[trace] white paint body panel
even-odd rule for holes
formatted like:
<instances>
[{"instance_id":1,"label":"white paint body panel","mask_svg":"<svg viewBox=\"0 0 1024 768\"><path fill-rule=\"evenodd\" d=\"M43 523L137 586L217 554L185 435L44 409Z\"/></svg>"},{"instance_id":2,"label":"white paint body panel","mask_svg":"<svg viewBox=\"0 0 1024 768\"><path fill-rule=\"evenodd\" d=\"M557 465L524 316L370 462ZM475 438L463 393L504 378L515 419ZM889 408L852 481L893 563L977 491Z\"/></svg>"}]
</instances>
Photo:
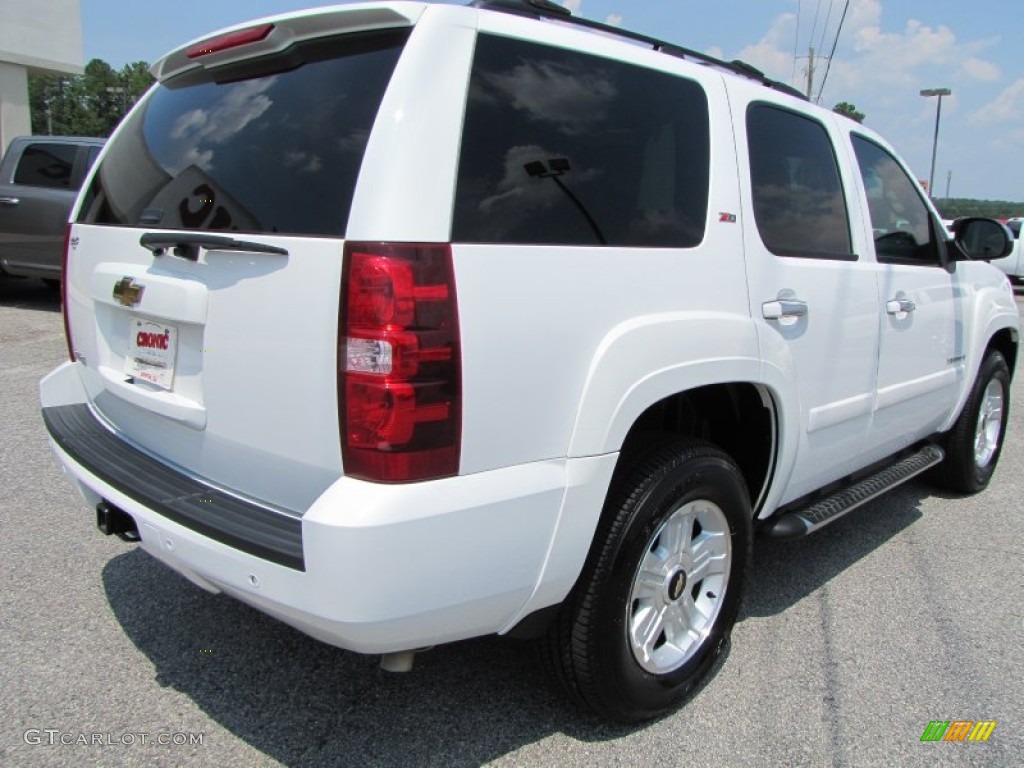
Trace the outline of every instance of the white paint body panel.
<instances>
[{"instance_id":1,"label":"white paint body panel","mask_svg":"<svg viewBox=\"0 0 1024 768\"><path fill-rule=\"evenodd\" d=\"M452 244L462 350L462 439L459 477L405 485L379 485L344 477L338 431L337 330L343 244L341 238L252 237L288 249L288 256L210 251L199 264L153 255L138 244L139 230L75 225L76 244L68 263L68 311L79 361L59 367L40 385L43 407L86 403L133 442L197 477L301 513L305 573L269 563L179 526L115 490L52 444L59 459L89 502L107 499L136 518L146 550L205 588L226 592L327 642L362 652L390 652L509 630L524 616L565 599L586 558L624 439L640 414L662 399L696 387L729 383L755 384L773 413L773 472L758 514L767 518L777 507L953 423L988 342L999 330L1018 328L1015 304L1002 275L988 264L958 263L953 273L877 264L846 123L816 110L835 142L851 219L855 261L778 258L764 248L753 219L744 123L746 105L756 100L812 109L763 86L606 36L504 14L444 5L375 3L331 8L322 22L332 29L396 23L415 25L375 120L356 188L346 237L371 242L448 242L468 83L477 30L588 52L688 77L706 89L711 119L711 183L705 239L692 249ZM148 391L122 381L129 318L138 315L179 328L175 392ZM790 294L809 303L808 315L792 325L765 318L762 305ZM922 308L909 325L890 323L884 301L901 290ZM113 285L126 276L146 284L144 301L130 310L112 299ZM315 34L319 10L291 16L295 35ZM157 64L157 72L190 66L179 51Z\"/></svg>"}]
</instances>

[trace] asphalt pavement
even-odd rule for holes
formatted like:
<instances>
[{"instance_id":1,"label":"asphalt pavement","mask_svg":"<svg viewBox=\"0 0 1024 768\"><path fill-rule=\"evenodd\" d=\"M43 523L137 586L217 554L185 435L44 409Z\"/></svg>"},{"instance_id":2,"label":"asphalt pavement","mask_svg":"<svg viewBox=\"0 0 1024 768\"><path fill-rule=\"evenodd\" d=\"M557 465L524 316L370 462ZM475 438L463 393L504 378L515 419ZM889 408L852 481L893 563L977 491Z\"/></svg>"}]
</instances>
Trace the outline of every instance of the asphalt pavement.
<instances>
[{"instance_id":1,"label":"asphalt pavement","mask_svg":"<svg viewBox=\"0 0 1024 768\"><path fill-rule=\"evenodd\" d=\"M632 728L605 726L573 708L545 678L528 644L494 638L454 644L419 655L412 673L396 675L379 671L377 660L329 647L234 601L202 591L127 543L97 533L92 512L61 476L48 448L38 404L38 379L67 357L58 299L37 281L0 281L0 702L0 765L5 766L659 766L1016 766L1024 764L1024 422L1021 376L1014 383L1009 431L999 468L987 492L959 498L915 480L800 542L758 541L747 599L724 662L688 706L657 722ZM985 743L920 741L930 721L996 721Z\"/></svg>"}]
</instances>

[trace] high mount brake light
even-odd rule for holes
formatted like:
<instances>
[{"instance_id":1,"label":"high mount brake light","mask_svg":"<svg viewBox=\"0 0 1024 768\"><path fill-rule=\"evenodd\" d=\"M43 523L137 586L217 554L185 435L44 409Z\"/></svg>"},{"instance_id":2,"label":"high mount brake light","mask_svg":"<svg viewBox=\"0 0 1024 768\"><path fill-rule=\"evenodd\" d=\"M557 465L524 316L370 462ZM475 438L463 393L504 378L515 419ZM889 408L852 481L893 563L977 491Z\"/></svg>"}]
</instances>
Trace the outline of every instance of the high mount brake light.
<instances>
[{"instance_id":1,"label":"high mount brake light","mask_svg":"<svg viewBox=\"0 0 1024 768\"><path fill-rule=\"evenodd\" d=\"M204 41L189 48L186 52L187 58L192 59L260 41L265 40L274 28L274 24L265 24L225 34Z\"/></svg>"},{"instance_id":2,"label":"high mount brake light","mask_svg":"<svg viewBox=\"0 0 1024 768\"><path fill-rule=\"evenodd\" d=\"M450 476L458 473L461 437L461 380L459 338L455 288L450 245L443 244L346 243L339 327L338 392L341 441L346 475L381 482L407 482Z\"/></svg>"}]
</instances>

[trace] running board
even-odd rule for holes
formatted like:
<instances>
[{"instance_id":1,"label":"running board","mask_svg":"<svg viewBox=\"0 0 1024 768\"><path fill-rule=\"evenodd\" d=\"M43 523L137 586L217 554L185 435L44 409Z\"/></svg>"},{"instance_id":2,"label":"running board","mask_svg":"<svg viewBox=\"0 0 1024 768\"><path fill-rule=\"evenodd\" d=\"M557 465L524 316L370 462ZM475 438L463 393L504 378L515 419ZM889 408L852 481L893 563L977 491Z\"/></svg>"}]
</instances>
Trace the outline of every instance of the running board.
<instances>
[{"instance_id":1,"label":"running board","mask_svg":"<svg viewBox=\"0 0 1024 768\"><path fill-rule=\"evenodd\" d=\"M769 520L759 532L764 536L781 539L793 539L805 536L835 521L854 509L927 470L944 460L944 451L939 447L931 444L873 474L817 500L802 508L785 513Z\"/></svg>"}]
</instances>

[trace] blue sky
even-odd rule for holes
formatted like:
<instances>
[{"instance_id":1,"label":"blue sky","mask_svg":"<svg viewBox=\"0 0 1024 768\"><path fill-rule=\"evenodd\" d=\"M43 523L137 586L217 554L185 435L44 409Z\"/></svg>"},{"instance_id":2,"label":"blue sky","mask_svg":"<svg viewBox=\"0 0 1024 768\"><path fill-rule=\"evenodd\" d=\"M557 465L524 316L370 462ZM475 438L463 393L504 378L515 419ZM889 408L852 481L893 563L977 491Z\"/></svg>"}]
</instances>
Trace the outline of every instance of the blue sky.
<instances>
[{"instance_id":1,"label":"blue sky","mask_svg":"<svg viewBox=\"0 0 1024 768\"><path fill-rule=\"evenodd\" d=\"M951 196L1024 201L1024 38L1015 29L1021 0L990 0L978 4L955 0L931 0L911 3L904 0L851 0L821 99L824 106L847 100L867 115L866 124L891 140L921 179L929 175L937 99L920 97L922 88L947 87L954 93L943 100L935 186L938 197L944 196L949 172ZM741 58L777 78L805 88L808 47L830 53L847 0L560 0L577 14L655 36L728 59ZM116 67L136 60L153 61L175 47L225 26L263 16L317 5L313 0L176 0L171 3L143 3L136 0L83 0L81 7L86 60L100 57ZM826 62L821 61L813 92L816 98Z\"/></svg>"}]
</instances>

